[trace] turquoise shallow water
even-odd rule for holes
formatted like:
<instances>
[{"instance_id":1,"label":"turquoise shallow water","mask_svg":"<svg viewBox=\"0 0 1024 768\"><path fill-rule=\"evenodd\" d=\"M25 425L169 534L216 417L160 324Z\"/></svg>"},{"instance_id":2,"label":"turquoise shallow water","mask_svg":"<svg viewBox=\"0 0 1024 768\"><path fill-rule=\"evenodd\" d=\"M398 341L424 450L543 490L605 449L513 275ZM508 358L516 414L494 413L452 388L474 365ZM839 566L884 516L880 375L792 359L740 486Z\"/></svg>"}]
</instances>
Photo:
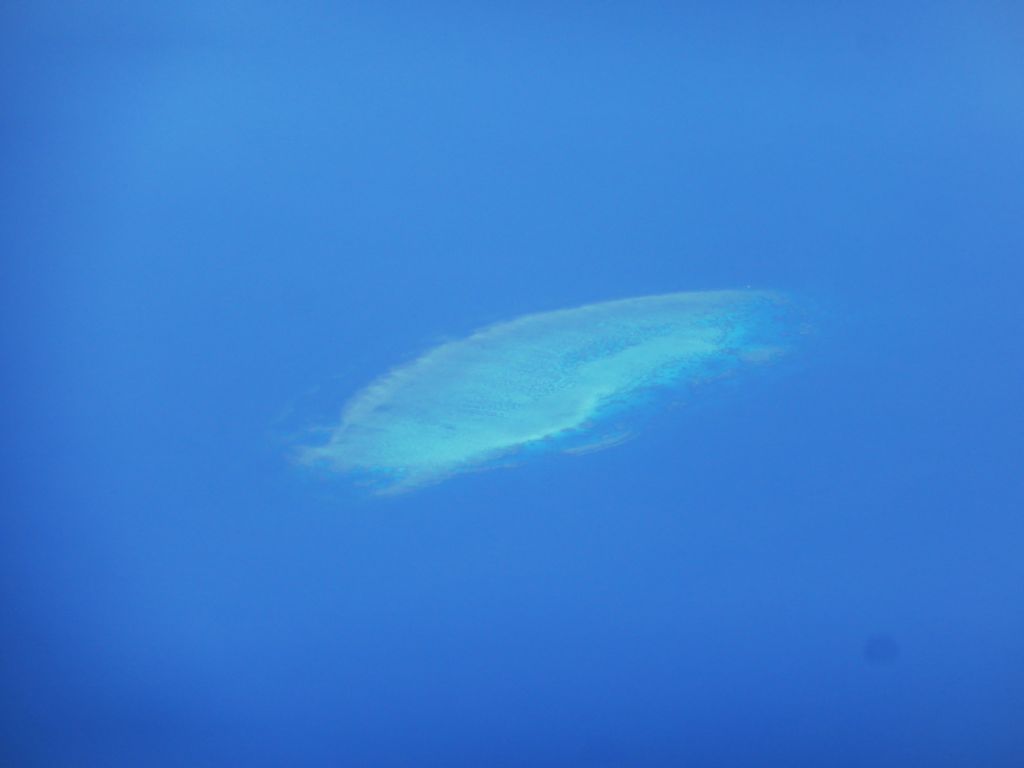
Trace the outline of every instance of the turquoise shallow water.
<instances>
[{"instance_id":1,"label":"turquoise shallow water","mask_svg":"<svg viewBox=\"0 0 1024 768\"><path fill-rule=\"evenodd\" d=\"M354 396L343 408L340 424L312 430L330 435L325 444L299 448L297 461L378 479L381 490L404 491L460 473L511 460L514 453L572 449L573 445L592 448L615 445L623 435L601 434L612 417L617 431L631 430L622 420L629 411L648 405L656 390L679 390L688 384L722 375L741 365L764 364L782 355L798 336L800 317L785 297L764 292L737 291L672 294L619 300L524 317L490 326L462 340L448 342L385 375Z\"/></svg>"}]
</instances>

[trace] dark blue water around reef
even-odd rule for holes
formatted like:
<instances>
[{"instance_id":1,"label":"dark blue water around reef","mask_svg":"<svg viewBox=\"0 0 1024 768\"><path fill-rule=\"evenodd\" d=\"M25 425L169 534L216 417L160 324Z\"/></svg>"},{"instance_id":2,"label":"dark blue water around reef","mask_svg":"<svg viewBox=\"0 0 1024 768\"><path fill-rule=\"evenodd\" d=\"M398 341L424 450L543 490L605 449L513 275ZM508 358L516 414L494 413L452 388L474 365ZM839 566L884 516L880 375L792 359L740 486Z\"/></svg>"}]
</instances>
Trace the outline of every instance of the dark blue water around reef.
<instances>
[{"instance_id":1,"label":"dark blue water around reef","mask_svg":"<svg viewBox=\"0 0 1024 768\"><path fill-rule=\"evenodd\" d=\"M40 0L0 8L1 292L0 763L14 768L232 766L555 766L1018 767L1024 764L1024 484L1022 478L1024 115L1024 13L1013 2L861 3L58 3ZM516 467L469 473L409 493L377 497L289 462L297 411L327 412L391 367L483 325L517 316L623 297L750 286L801 296L815 307L815 327L778 366L696 387L631 440L604 451L535 456Z\"/></svg>"}]
</instances>

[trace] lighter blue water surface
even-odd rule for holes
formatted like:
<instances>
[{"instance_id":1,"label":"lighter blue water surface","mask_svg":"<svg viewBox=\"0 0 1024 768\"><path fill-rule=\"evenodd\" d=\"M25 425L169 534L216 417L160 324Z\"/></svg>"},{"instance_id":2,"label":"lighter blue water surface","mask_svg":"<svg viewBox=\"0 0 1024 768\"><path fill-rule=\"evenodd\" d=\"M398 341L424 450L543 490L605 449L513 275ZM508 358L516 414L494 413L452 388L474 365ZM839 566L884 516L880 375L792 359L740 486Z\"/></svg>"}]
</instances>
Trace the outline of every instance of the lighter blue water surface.
<instances>
[{"instance_id":1,"label":"lighter blue water surface","mask_svg":"<svg viewBox=\"0 0 1024 768\"><path fill-rule=\"evenodd\" d=\"M1024 764L1024 484L1021 479L1024 202L1024 17L1019 3L485 3L57 3L41 0L0 9L2 311L3 512L0 528L0 764L24 768L436 766L1018 768ZM745 301L784 296L800 312L766 320ZM654 313L644 296L719 296L695 315L690 299Z\"/></svg>"}]
</instances>

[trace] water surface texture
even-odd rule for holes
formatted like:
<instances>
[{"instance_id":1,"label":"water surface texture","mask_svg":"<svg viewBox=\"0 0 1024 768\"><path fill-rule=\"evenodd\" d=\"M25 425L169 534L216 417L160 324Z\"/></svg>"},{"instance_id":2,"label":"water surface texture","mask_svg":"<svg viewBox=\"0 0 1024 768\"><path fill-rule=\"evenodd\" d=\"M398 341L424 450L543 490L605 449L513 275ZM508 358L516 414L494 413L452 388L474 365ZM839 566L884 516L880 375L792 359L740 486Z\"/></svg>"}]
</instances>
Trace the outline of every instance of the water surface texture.
<instances>
[{"instance_id":1,"label":"water surface texture","mask_svg":"<svg viewBox=\"0 0 1024 768\"><path fill-rule=\"evenodd\" d=\"M370 476L382 490L404 490L498 461L526 448L580 450L581 439L589 447L607 447L620 441L623 435L607 431L611 418L648 402L650 396L695 380L724 374L744 364L767 362L781 353L789 303L781 294L749 290L675 293L590 304L577 308L528 315L484 328L466 338L440 345L377 380L351 399L325 444L306 447L299 454L302 461Z\"/></svg>"},{"instance_id":2,"label":"water surface texture","mask_svg":"<svg viewBox=\"0 0 1024 768\"><path fill-rule=\"evenodd\" d=\"M155 0L0 0L0 768L1024 768L1024 0L414 2Z\"/></svg>"}]
</instances>

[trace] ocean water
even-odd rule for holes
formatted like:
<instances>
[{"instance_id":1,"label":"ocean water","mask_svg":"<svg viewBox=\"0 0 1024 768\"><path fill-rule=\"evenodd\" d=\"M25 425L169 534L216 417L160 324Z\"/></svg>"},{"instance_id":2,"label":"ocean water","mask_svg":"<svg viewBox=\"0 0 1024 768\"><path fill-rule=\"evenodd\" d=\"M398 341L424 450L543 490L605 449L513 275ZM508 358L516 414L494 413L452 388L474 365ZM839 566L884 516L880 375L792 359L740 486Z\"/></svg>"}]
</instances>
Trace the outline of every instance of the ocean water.
<instances>
[{"instance_id":1,"label":"ocean water","mask_svg":"<svg viewBox=\"0 0 1024 768\"><path fill-rule=\"evenodd\" d=\"M0 7L2 325L0 577L0 765L14 768L315 767L981 767L1024 767L1024 497L1021 396L1024 379L1024 12L1016 2L857 3L60 3L38 0ZM488 346L485 366L463 358L388 400L356 441L336 431L370 387L496 323L614 300L708 290L788 297L801 310L781 345L746 347L717 314L700 327L709 365L668 357L621 358L622 323L586 324L572 342ZM555 385L554 372L571 374L573 407L595 392L615 403L612 421L522 407ZM421 460L431 471L384 494L352 468L399 474ZM551 350L597 356L597 367L534 364ZM311 467L301 447L328 445L334 434L344 460ZM572 445L526 439L537 425L558 438L563 422L581 431ZM445 431L488 440L452 457Z\"/></svg>"}]
</instances>

